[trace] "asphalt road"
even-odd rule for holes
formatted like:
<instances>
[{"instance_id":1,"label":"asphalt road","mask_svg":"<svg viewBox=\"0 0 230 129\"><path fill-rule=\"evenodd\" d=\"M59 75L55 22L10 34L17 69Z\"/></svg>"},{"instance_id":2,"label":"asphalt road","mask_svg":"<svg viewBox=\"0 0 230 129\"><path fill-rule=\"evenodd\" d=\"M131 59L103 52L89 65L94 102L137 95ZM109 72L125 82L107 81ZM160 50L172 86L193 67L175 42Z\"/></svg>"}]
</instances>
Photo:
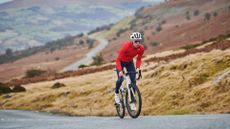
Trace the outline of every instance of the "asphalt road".
<instances>
[{"instance_id":1,"label":"asphalt road","mask_svg":"<svg viewBox=\"0 0 230 129\"><path fill-rule=\"evenodd\" d=\"M46 113L32 112L27 111L7 110L0 110L0 129L230 129L230 114L214 115L180 115L150 116L138 117L137 119L133 119L127 116L123 119L116 117L70 117L66 116L54 115Z\"/></svg>"}]
</instances>

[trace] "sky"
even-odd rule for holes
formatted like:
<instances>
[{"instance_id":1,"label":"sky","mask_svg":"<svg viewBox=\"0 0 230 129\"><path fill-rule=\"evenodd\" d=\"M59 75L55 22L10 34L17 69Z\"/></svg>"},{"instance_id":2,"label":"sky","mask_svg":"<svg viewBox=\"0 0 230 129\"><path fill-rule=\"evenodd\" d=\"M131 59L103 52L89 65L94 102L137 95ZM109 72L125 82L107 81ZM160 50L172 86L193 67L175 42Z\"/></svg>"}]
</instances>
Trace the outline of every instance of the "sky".
<instances>
[{"instance_id":1,"label":"sky","mask_svg":"<svg viewBox=\"0 0 230 129\"><path fill-rule=\"evenodd\" d=\"M0 0L0 4L8 2L13 0ZM148 2L160 1L160 2L165 0L142 0Z\"/></svg>"},{"instance_id":2,"label":"sky","mask_svg":"<svg viewBox=\"0 0 230 129\"><path fill-rule=\"evenodd\" d=\"M13 0L0 0L0 4L5 3Z\"/></svg>"}]
</instances>

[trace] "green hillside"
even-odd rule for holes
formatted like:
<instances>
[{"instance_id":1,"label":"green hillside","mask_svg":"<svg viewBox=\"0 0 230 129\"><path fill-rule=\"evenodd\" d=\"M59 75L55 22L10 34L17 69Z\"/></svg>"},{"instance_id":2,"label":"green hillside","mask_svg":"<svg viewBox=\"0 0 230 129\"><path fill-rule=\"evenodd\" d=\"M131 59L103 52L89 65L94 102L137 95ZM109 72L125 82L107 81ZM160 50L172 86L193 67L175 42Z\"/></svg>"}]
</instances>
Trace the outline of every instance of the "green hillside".
<instances>
[{"instance_id":1,"label":"green hillside","mask_svg":"<svg viewBox=\"0 0 230 129\"><path fill-rule=\"evenodd\" d=\"M14 50L21 50L30 47L36 46L43 45L47 42L53 40L60 39L69 35L74 35L91 30L97 27L102 25L109 24L118 20L127 15L131 15L132 10L98 5L83 6L73 5L75 6L55 7L57 8L47 7L43 7L35 6L26 8L12 9L8 10L0 11L0 53L4 53L7 48L10 48Z\"/></svg>"}]
</instances>

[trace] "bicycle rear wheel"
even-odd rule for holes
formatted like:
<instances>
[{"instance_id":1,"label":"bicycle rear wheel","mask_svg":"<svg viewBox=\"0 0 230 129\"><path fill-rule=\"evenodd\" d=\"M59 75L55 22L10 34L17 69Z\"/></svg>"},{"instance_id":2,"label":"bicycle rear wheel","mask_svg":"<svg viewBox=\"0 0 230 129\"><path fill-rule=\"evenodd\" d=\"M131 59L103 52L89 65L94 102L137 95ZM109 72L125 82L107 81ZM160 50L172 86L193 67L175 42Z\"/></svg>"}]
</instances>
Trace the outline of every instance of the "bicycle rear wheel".
<instances>
[{"instance_id":1,"label":"bicycle rear wheel","mask_svg":"<svg viewBox=\"0 0 230 129\"><path fill-rule=\"evenodd\" d=\"M131 84L130 94L134 96L132 97L131 98L127 92L126 97L126 105L129 115L133 118L137 118L140 114L142 106L142 100L140 92L137 86L135 87ZM131 102L135 104L136 108L136 110L131 110L130 104ZM135 94L134 92L135 90Z\"/></svg>"},{"instance_id":2,"label":"bicycle rear wheel","mask_svg":"<svg viewBox=\"0 0 230 129\"><path fill-rule=\"evenodd\" d=\"M120 90L119 92L120 104L115 104L117 114L121 119L124 118L125 114L125 107L123 99L123 91Z\"/></svg>"}]
</instances>

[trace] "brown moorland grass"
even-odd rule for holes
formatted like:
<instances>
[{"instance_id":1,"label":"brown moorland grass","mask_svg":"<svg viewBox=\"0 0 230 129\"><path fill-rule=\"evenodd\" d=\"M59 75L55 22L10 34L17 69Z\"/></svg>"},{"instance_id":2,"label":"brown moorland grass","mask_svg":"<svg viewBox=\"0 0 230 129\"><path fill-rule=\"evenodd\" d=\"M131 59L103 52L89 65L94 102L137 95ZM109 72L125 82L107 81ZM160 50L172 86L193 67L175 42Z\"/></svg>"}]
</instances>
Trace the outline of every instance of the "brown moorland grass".
<instances>
[{"instance_id":1,"label":"brown moorland grass","mask_svg":"<svg viewBox=\"0 0 230 129\"><path fill-rule=\"evenodd\" d=\"M230 77L223 78L221 85L217 86L213 84L213 80L230 66L230 49L226 50L216 50L206 53L200 53L189 55L183 58L177 59L168 63L161 63L152 70L150 66L145 68L144 77L138 84L143 98L143 104L142 115L169 114L197 114L220 113L226 113L230 112ZM110 70L81 76L67 78L54 81L50 81L31 84L26 85L27 92L23 93L10 93L11 98L4 99L4 97L0 95L0 109L17 109L34 110L50 112L55 112L53 113L62 112L68 114L81 116L85 115L108 116L115 115L115 112L113 102L114 87L116 79L115 71ZM67 86L56 89L51 89L51 86L57 82L63 83ZM156 65L151 63L147 65Z\"/></svg>"},{"instance_id":2,"label":"brown moorland grass","mask_svg":"<svg viewBox=\"0 0 230 129\"><path fill-rule=\"evenodd\" d=\"M188 55L203 52L209 52L215 49L225 50L230 48L230 41L225 39L224 39L220 41L219 42L218 37L217 41L208 43L208 45L205 44L200 46L197 48L193 48L186 50L175 50L167 51L159 53L153 55L149 55L142 60L144 61L142 62L147 63L145 67L151 67L151 69L155 69L154 68L159 65L147 65L150 63L155 62L159 62L163 61L167 62L180 58L182 58ZM33 83L44 81L49 81L64 78L75 76L78 76L86 74L95 73L99 71L104 71L109 70L115 68L115 64L113 63L108 63L110 64L105 64L101 66L94 66L86 68L80 69L74 71L70 71L61 73L46 73L40 76L29 78L13 79L7 83L8 85L12 86L20 84L24 84Z\"/></svg>"}]
</instances>

